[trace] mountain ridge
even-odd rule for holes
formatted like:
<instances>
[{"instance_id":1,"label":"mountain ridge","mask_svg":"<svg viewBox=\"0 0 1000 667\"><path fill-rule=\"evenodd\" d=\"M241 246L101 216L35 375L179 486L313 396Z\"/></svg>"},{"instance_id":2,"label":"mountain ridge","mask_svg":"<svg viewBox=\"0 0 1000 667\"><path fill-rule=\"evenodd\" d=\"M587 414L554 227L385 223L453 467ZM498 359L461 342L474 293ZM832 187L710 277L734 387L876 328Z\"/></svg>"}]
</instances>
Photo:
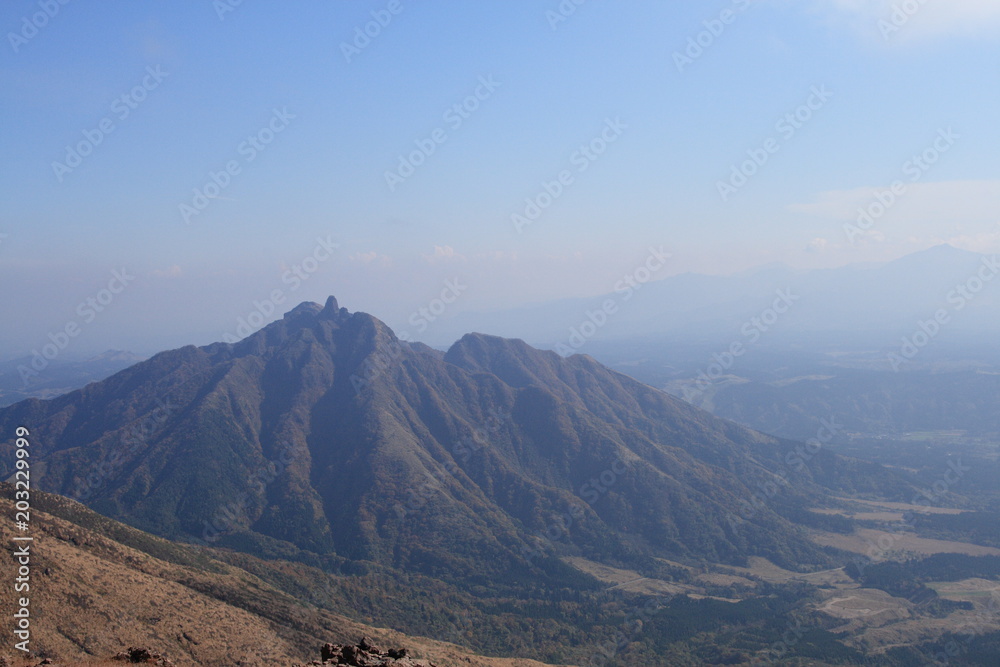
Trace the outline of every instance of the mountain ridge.
<instances>
[{"instance_id":1,"label":"mountain ridge","mask_svg":"<svg viewBox=\"0 0 1000 667\"><path fill-rule=\"evenodd\" d=\"M350 560L370 560L461 580L475 580L484 567L498 568L514 577L533 576L540 539L548 556L566 552L626 560L660 555L738 562L750 555L764 555L781 562L826 562L827 557L774 507L766 507L749 521L734 522L732 508L751 497L780 470L782 442L716 418L578 354L567 359L520 342L472 333L457 341L443 356L398 339L385 324L368 314L347 312L332 297L323 305L305 302L243 341L167 351L95 384L48 402L27 400L0 412L0 425L35 423L45 447L39 469L43 489L83 498L98 511L168 537L238 543L252 550L276 542L319 554L333 553ZM787 489L799 500L819 494L807 472ZM551 528L573 511L573 531ZM593 503L581 502L581 489L591 496L600 489ZM591 484L603 474L615 484Z\"/></svg>"}]
</instances>

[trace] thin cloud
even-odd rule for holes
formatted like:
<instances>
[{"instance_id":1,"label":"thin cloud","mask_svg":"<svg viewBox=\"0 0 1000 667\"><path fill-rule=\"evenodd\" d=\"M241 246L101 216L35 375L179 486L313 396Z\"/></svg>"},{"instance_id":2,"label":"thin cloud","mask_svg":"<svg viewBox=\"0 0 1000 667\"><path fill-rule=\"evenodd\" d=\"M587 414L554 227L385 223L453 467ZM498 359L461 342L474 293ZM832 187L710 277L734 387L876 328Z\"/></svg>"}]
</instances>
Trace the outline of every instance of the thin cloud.
<instances>
[{"instance_id":1,"label":"thin cloud","mask_svg":"<svg viewBox=\"0 0 1000 667\"><path fill-rule=\"evenodd\" d=\"M434 264L445 262L458 261L466 261L466 257L460 253L456 252L452 246L446 245L444 246L434 246L434 252L430 255L422 255L423 259L429 263Z\"/></svg>"},{"instance_id":2,"label":"thin cloud","mask_svg":"<svg viewBox=\"0 0 1000 667\"><path fill-rule=\"evenodd\" d=\"M392 259L386 255L381 255L374 250L369 252L360 252L352 254L348 257L349 261L365 265L382 267L385 268L392 266Z\"/></svg>"},{"instance_id":3,"label":"thin cloud","mask_svg":"<svg viewBox=\"0 0 1000 667\"><path fill-rule=\"evenodd\" d=\"M180 266L175 264L165 269L156 269L151 272L152 276L160 278L167 278L169 279L181 277L183 272Z\"/></svg>"},{"instance_id":4,"label":"thin cloud","mask_svg":"<svg viewBox=\"0 0 1000 667\"><path fill-rule=\"evenodd\" d=\"M970 180L921 183L906 183L906 191L895 198L884 213L875 217L879 219L904 219L910 222L947 223L958 224L966 223L980 225L991 218L1000 207L1000 180ZM820 192L809 202L792 204L787 207L792 212L839 221L854 221L859 217L859 209L870 209L878 200L880 193L888 203L891 183L851 189Z\"/></svg>"},{"instance_id":5,"label":"thin cloud","mask_svg":"<svg viewBox=\"0 0 1000 667\"><path fill-rule=\"evenodd\" d=\"M889 44L920 41L930 38L978 36L1000 37L1000 2L990 0L811 0L812 8L831 23L847 25L867 36Z\"/></svg>"}]
</instances>

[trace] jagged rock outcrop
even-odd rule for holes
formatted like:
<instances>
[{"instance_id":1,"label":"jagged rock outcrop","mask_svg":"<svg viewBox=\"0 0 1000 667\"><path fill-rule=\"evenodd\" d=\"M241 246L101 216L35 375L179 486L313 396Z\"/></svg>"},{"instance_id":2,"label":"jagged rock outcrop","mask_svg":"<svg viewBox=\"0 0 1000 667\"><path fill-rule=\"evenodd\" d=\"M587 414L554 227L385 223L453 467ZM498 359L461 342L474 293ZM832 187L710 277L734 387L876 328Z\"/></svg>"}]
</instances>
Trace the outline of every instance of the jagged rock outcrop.
<instances>
[{"instance_id":1,"label":"jagged rock outcrop","mask_svg":"<svg viewBox=\"0 0 1000 667\"><path fill-rule=\"evenodd\" d=\"M334 665L354 667L439 667L433 663L411 658L406 648L392 649L384 651L369 638L365 637L356 645L349 645L326 643L321 649L321 660L312 662L308 665Z\"/></svg>"}]
</instances>

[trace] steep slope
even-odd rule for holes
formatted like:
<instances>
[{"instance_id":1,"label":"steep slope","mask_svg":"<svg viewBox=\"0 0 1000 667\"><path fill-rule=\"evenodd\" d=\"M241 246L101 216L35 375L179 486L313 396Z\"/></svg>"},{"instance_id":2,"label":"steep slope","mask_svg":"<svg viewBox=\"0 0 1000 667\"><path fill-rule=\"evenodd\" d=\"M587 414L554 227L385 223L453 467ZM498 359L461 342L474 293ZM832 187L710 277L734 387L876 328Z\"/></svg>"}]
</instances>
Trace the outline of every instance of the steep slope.
<instances>
[{"instance_id":1,"label":"steep slope","mask_svg":"<svg viewBox=\"0 0 1000 667\"><path fill-rule=\"evenodd\" d=\"M464 336L446 355L400 342L383 323L364 313L348 313L331 297L325 305L306 303L242 342L168 351L105 380L52 401L28 400L0 411L0 432L24 425L31 429L36 481L43 489L79 498L98 511L158 534L265 554L317 554L343 561L369 561L468 585L522 585L546 570L552 576L572 576L552 555L581 555L606 562L633 563L656 557L738 563L755 554L795 567L828 559L782 514L823 493L812 478L834 486L874 475L887 488L903 484L880 469L864 468L821 453L810 465L790 472L782 458L796 446L723 421L578 355L566 360L515 341L479 335ZM749 513L734 514L771 487L779 490ZM9 475L10 451L0 451Z\"/></svg>"},{"instance_id":2,"label":"steep slope","mask_svg":"<svg viewBox=\"0 0 1000 667\"><path fill-rule=\"evenodd\" d=\"M78 664L93 657L110 657L128 646L142 646L167 655L175 665L289 665L318 657L320 645L330 641L351 642L368 635L387 645L407 647L411 653L444 665L462 664L483 667L545 667L535 661L483 658L446 644L367 626L294 599L252 575L217 558L215 554L163 540L105 518L67 499L36 492L33 498L30 590L32 635L29 647L37 656L55 659L60 664ZM0 578L13 582L18 562L12 557L14 532L10 521L0 522L0 536L5 552L0 560ZM14 595L0 598L0 633L13 638ZM13 486L0 483L0 515L14 516ZM7 642L2 652L11 660L24 656Z\"/></svg>"}]
</instances>

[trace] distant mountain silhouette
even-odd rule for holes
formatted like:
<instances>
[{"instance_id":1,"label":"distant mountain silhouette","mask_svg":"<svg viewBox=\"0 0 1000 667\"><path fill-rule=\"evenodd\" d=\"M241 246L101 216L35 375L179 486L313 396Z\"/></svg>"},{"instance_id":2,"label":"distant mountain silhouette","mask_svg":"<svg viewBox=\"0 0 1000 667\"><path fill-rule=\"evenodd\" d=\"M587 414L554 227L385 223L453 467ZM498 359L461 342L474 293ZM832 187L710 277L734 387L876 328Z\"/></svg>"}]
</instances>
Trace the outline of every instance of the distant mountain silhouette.
<instances>
[{"instance_id":1,"label":"distant mountain silhouette","mask_svg":"<svg viewBox=\"0 0 1000 667\"><path fill-rule=\"evenodd\" d=\"M965 251L944 244L883 264L855 264L833 269L802 271L776 263L727 277L686 273L647 283L625 302L620 294L611 293L590 298L566 299L495 312L463 313L435 325L433 342L458 337L463 331L478 330L504 336L518 336L546 348L567 342L574 327L578 328L607 299L617 300L619 309L592 337L624 339L647 336L671 336L685 340L710 338L724 342L740 336L742 326L773 304L779 289L792 295L794 303L773 326L784 335L858 333L877 343L890 336L912 332L919 321L932 317L942 307L956 314L949 328L958 332L1000 332L1000 290L992 279L1000 270L996 256ZM970 299L955 291L957 287L971 281ZM983 285L976 282L981 268L987 277Z\"/></svg>"},{"instance_id":2,"label":"distant mountain silhouette","mask_svg":"<svg viewBox=\"0 0 1000 667\"><path fill-rule=\"evenodd\" d=\"M28 398L51 398L107 377L144 359L127 351L109 350L99 355L82 361L66 361L57 357L51 360L41 356L30 356L14 359L0 364L0 408Z\"/></svg>"}]
</instances>

